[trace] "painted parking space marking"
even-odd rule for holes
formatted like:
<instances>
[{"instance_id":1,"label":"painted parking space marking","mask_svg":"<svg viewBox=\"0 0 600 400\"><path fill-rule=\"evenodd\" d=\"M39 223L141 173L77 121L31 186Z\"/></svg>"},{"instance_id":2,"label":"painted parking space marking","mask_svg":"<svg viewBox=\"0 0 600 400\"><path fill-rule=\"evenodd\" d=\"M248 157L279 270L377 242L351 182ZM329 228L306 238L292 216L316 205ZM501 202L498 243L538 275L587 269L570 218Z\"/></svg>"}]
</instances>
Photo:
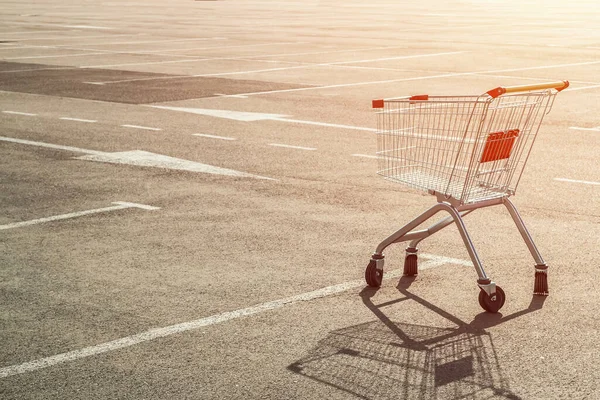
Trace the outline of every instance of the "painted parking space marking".
<instances>
[{"instance_id":1,"label":"painted parking space marking","mask_svg":"<svg viewBox=\"0 0 600 400\"><path fill-rule=\"evenodd\" d=\"M203 115L246 122L266 120L271 120L277 118L281 118L286 117L286 115L263 113L251 112L233 111L229 110L207 109L180 107L158 106L148 106L150 107L160 109L185 112L194 114Z\"/></svg>"},{"instance_id":2,"label":"painted parking space marking","mask_svg":"<svg viewBox=\"0 0 600 400\"><path fill-rule=\"evenodd\" d=\"M123 124L125 125L121 125L121 127L131 128L136 129L154 131L159 131L163 130L159 128L150 127L135 125Z\"/></svg>"},{"instance_id":3,"label":"painted parking space marking","mask_svg":"<svg viewBox=\"0 0 600 400\"><path fill-rule=\"evenodd\" d=\"M564 92L569 92L581 90L586 90L600 88L600 84L596 84L594 85L579 87L571 87L564 90Z\"/></svg>"},{"instance_id":4,"label":"painted parking space marking","mask_svg":"<svg viewBox=\"0 0 600 400\"><path fill-rule=\"evenodd\" d=\"M365 131L372 132L376 132L377 130L373 128L355 126L339 124L327 123L313 121L299 120L292 119L286 118L272 118L272 120L283 122L301 124L313 125L318 126L346 129Z\"/></svg>"},{"instance_id":5,"label":"painted parking space marking","mask_svg":"<svg viewBox=\"0 0 600 400\"><path fill-rule=\"evenodd\" d=\"M218 50L236 48L241 48L271 46L295 44L303 44L304 42L293 41L295 42L280 42L252 44L225 46L198 47L174 49L148 50L127 51L96 49L97 48L78 47L67 45L45 46L23 46L18 48L35 47L61 49L66 49L78 51L94 52L89 55L113 54L138 55L156 55L168 57L179 57L183 60L177 60L158 62L132 63L128 63L105 65L88 65L69 68L73 69L79 68L83 69L90 68L111 67L139 65L148 65L166 63L197 62L217 60L244 60L262 56L221 57L211 57L195 56L180 54L168 54L169 52L182 51L190 51L218 49ZM140 79L100 82L95 83L113 83L130 82L144 79ZM181 78L189 78L191 75L172 75L168 79ZM265 62L276 62L272 60ZM263 61L261 60L250 60L253 61ZM153 78L145 78L147 80ZM93 47L93 44L88 45Z\"/></svg>"},{"instance_id":6,"label":"painted parking space marking","mask_svg":"<svg viewBox=\"0 0 600 400\"><path fill-rule=\"evenodd\" d=\"M599 131L600 133L600 127L587 128L581 127L569 127L569 129L574 130L591 131Z\"/></svg>"},{"instance_id":7,"label":"painted parking space marking","mask_svg":"<svg viewBox=\"0 0 600 400\"><path fill-rule=\"evenodd\" d=\"M31 116L36 116L39 114L23 112L4 110L6 111L2 111L2 113L14 115Z\"/></svg>"},{"instance_id":8,"label":"painted parking space marking","mask_svg":"<svg viewBox=\"0 0 600 400\"><path fill-rule=\"evenodd\" d=\"M273 90L257 92L239 93L237 95L251 96L284 93L337 88L387 84L393 83L419 81L422 80L449 78L463 76L469 76L483 74L490 74L508 72L528 71L533 70L557 68L562 68L572 66L579 66L600 64L600 60L587 62L565 64L547 65L532 67L517 68L483 71L477 71L450 73L432 75L417 77L392 79L373 81L368 81L320 86ZM583 88L569 88L564 91L573 90L583 90ZM597 86L591 86L584 89L591 89Z\"/></svg>"},{"instance_id":9,"label":"painted parking space marking","mask_svg":"<svg viewBox=\"0 0 600 400\"><path fill-rule=\"evenodd\" d=\"M180 63L195 62L205 60L202 58L196 58L192 59L187 58L183 59L177 60L160 61L137 63L112 64L104 65L93 65L81 66L77 68L84 69L96 69L121 67L132 66L144 66L164 64L173 64ZM124 80L115 81L99 82L94 82L99 84L120 83L137 81L150 80L158 80L162 78L136 78L138 79ZM183 76L173 75L175 76L164 77L161 79L175 79L183 77L189 77L189 75Z\"/></svg>"},{"instance_id":10,"label":"painted parking space marking","mask_svg":"<svg viewBox=\"0 0 600 400\"><path fill-rule=\"evenodd\" d=\"M221 93L214 93L214 96L223 97L240 98L244 99L248 98L248 96L238 95L229 95Z\"/></svg>"},{"instance_id":11,"label":"painted parking space marking","mask_svg":"<svg viewBox=\"0 0 600 400\"><path fill-rule=\"evenodd\" d=\"M429 268L440 265L445 264L455 264L467 267L473 267L472 261L454 258L425 253L421 254L420 253L418 257L426 259L430 261ZM419 266L419 269L423 269L423 267Z\"/></svg>"},{"instance_id":12,"label":"painted parking space marking","mask_svg":"<svg viewBox=\"0 0 600 400\"><path fill-rule=\"evenodd\" d=\"M194 56L176 55L179 57L184 57L197 58L197 62L204 61L235 60L250 61L259 61L274 62L277 60L261 60L265 58L288 57L294 56L313 55L340 53L354 53L366 51L393 49L407 49L409 46L381 46L374 47L350 49L327 51L316 51L292 53L278 53L262 55L231 56L219 57L208 57L200 59ZM74 50L87 51L102 51L107 53L122 54L152 54L176 51L201 50L209 50L216 47L185 48L181 49L147 50L137 51L117 51L94 49L61 46L62 48ZM306 42L276 42L263 44L249 45L219 46L218 49L228 49L240 47L249 47L266 46L286 44L302 44ZM119 81L95 82L85 82L94 84L115 83L129 82L134 80L121 80ZM175 75L167 79L195 77L188 75ZM234 97L247 98L247 96L231 95L227 97ZM299 62L289 62L287 63L303 64ZM90 68L94 66L86 66L86 68ZM217 93L216 96L223 95ZM43 46L46 47L55 47L53 46ZM155 78L145 78L148 79L157 79Z\"/></svg>"},{"instance_id":13,"label":"painted parking space marking","mask_svg":"<svg viewBox=\"0 0 600 400\"><path fill-rule=\"evenodd\" d=\"M219 136L215 135L205 134L193 134L193 136L216 139L221 140L232 141L237 140L236 138Z\"/></svg>"},{"instance_id":14,"label":"painted parking space marking","mask_svg":"<svg viewBox=\"0 0 600 400\"><path fill-rule=\"evenodd\" d=\"M14 138L6 137L0 137L0 141L10 142L13 143L48 148L73 152L79 153L94 154L104 154L104 152L92 150L84 149L76 147L70 146L59 145L42 142L33 141Z\"/></svg>"},{"instance_id":15,"label":"painted parking space marking","mask_svg":"<svg viewBox=\"0 0 600 400\"><path fill-rule=\"evenodd\" d=\"M20 364L0 368L0 378L4 378L38 370L60 364L85 358L133 346L165 337L186 332L236 319L266 312L303 302L315 300L366 286L364 280L360 279L331 286L277 300L267 302L246 308L222 313L186 322L159 328L150 329L141 333L88 347L59 354ZM455 259L427 254L419 254L426 260L419 265L419 271L446 265L451 261L459 265L473 265L464 260ZM384 273L384 279L394 279L403 275L402 268Z\"/></svg>"},{"instance_id":16,"label":"painted parking space marking","mask_svg":"<svg viewBox=\"0 0 600 400\"><path fill-rule=\"evenodd\" d=\"M22 42L29 41L52 40L60 40L69 39L62 36L56 37L47 37L25 38L16 38L10 40ZM88 39L107 38L111 38L129 36L127 37L136 36L140 36L140 34L120 34L116 35L111 35L89 36L82 36L78 38L83 39ZM70 45L55 45L51 47L66 47ZM44 46L31 46L34 47L46 47ZM96 45L101 45L99 44L93 44Z\"/></svg>"},{"instance_id":17,"label":"painted parking space marking","mask_svg":"<svg viewBox=\"0 0 600 400\"><path fill-rule=\"evenodd\" d=\"M116 164L121 164L177 170L202 173L259 179L276 181L276 179L224 168L214 166L149 152L138 150L122 152L106 152L84 149L71 146L66 146L0 136L0 141L8 142L67 151L87 154L87 156L75 157L75 159Z\"/></svg>"},{"instance_id":18,"label":"painted parking space marking","mask_svg":"<svg viewBox=\"0 0 600 400\"><path fill-rule=\"evenodd\" d=\"M313 121L291 119L286 115L264 113L211 109L206 109L183 107L157 106L151 106L149 107L173 111L178 111L196 114L247 122L267 120L279 121L280 122L311 125L336 128L356 130L372 132L376 132L377 130L373 128L363 127L348 125L328 123Z\"/></svg>"},{"instance_id":19,"label":"painted parking space marking","mask_svg":"<svg viewBox=\"0 0 600 400\"><path fill-rule=\"evenodd\" d=\"M78 122L91 123L96 123L97 121L98 120L93 120L77 118L67 117L61 117L58 119L62 120Z\"/></svg>"},{"instance_id":20,"label":"painted parking space marking","mask_svg":"<svg viewBox=\"0 0 600 400\"><path fill-rule=\"evenodd\" d=\"M600 182L592 181L578 180L563 178L555 178L554 180L562 182L574 183L590 185L600 185Z\"/></svg>"},{"instance_id":21,"label":"painted parking space marking","mask_svg":"<svg viewBox=\"0 0 600 400\"><path fill-rule=\"evenodd\" d=\"M214 166L172 157L140 150L97 154L77 157L78 160L91 161L106 163L131 165L145 167L151 167L182 171L195 172L236 177L245 177L266 180L275 180L270 178L229 169Z\"/></svg>"},{"instance_id":22,"label":"painted parking space marking","mask_svg":"<svg viewBox=\"0 0 600 400\"><path fill-rule=\"evenodd\" d=\"M66 25L50 23L34 22L28 22L10 21L8 22L3 22L6 24L18 25L37 26L43 26L60 27L64 28L83 29L89 29L108 30L115 29L110 27L95 26L89 25ZM28 15L23 15L26 16ZM55 31L58 32L60 31ZM40 32L35 32L38 33Z\"/></svg>"},{"instance_id":23,"label":"painted parking space marking","mask_svg":"<svg viewBox=\"0 0 600 400\"><path fill-rule=\"evenodd\" d=\"M446 55L460 54L465 52L461 51L459 52L449 52L429 54L424 54L407 56L389 57L376 59L358 60L353 60L328 63L303 63L300 65L254 70L229 72L195 75L192 77L215 77L222 76L241 75L259 73L282 71L298 69L302 69L318 67L326 67L330 66L337 67L346 66L347 64L360 63L366 63L380 61L385 61L405 59L416 58L430 57ZM354 68L354 66L349 66L350 68Z\"/></svg>"},{"instance_id":24,"label":"painted parking space marking","mask_svg":"<svg viewBox=\"0 0 600 400\"><path fill-rule=\"evenodd\" d=\"M60 58L75 57L84 56L97 55L101 55L106 53L96 52L92 52L90 53L81 53L71 54L55 55L33 56L19 57L15 57L3 58L3 60L16 60L37 59Z\"/></svg>"},{"instance_id":25,"label":"painted parking space marking","mask_svg":"<svg viewBox=\"0 0 600 400\"><path fill-rule=\"evenodd\" d=\"M378 156L374 155L360 154L352 154L352 156L357 157L373 159L378 159Z\"/></svg>"},{"instance_id":26,"label":"painted parking space marking","mask_svg":"<svg viewBox=\"0 0 600 400\"><path fill-rule=\"evenodd\" d=\"M293 149L303 150L312 151L317 150L316 148L299 146L295 146L291 145L274 143L270 143L269 146L286 148Z\"/></svg>"},{"instance_id":27,"label":"painted parking space marking","mask_svg":"<svg viewBox=\"0 0 600 400\"><path fill-rule=\"evenodd\" d=\"M40 224L50 222L81 217L94 214L103 213L126 209L131 208L135 208L147 210L157 210L161 208L142 204L124 202L112 202L113 206L64 214L48 217L2 225L0 225L0 230L5 230Z\"/></svg>"},{"instance_id":28,"label":"painted parking space marking","mask_svg":"<svg viewBox=\"0 0 600 400\"><path fill-rule=\"evenodd\" d=\"M30 34L49 33L64 32L64 30L37 30L35 31L24 31L2 32L2 35L13 35Z\"/></svg>"},{"instance_id":29,"label":"painted parking space marking","mask_svg":"<svg viewBox=\"0 0 600 400\"><path fill-rule=\"evenodd\" d=\"M84 29L103 30L111 30L115 28L110 27L99 26L85 25L57 25L61 27L62 27L78 29Z\"/></svg>"},{"instance_id":30,"label":"painted parking space marking","mask_svg":"<svg viewBox=\"0 0 600 400\"><path fill-rule=\"evenodd\" d=\"M187 78L208 77L214 77L260 73L301 69L332 66L339 67L348 64L407 59L433 57L460 54L465 51L458 51L456 52L430 53L424 54L361 60L354 60L326 63L301 63L298 65L264 69L241 71L191 75L178 75L162 77L140 78L100 82L106 84L123 83L137 81L162 80ZM98 68L117 67L137 65L145 65L166 64L190 62L203 61L208 61L207 59L199 58L197 59L174 60L151 62L104 65L82 66L79 68Z\"/></svg>"},{"instance_id":31,"label":"painted parking space marking","mask_svg":"<svg viewBox=\"0 0 600 400\"><path fill-rule=\"evenodd\" d=\"M39 67L29 68L25 68L21 69L13 70L0 71L1 74L8 74L26 72L39 71L43 71L64 70L70 70L74 69L72 67L58 66L57 67L37 68Z\"/></svg>"}]
</instances>

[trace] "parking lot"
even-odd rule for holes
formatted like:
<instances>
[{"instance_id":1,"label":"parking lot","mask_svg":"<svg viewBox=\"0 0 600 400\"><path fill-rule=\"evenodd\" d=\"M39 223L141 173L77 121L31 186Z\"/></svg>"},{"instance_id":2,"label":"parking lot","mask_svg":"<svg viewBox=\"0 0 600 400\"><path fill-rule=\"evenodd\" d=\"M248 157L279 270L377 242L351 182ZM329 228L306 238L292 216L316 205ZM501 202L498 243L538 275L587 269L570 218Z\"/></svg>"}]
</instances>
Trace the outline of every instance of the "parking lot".
<instances>
[{"instance_id":1,"label":"parking lot","mask_svg":"<svg viewBox=\"0 0 600 400\"><path fill-rule=\"evenodd\" d=\"M209 1L4 1L0 37L0 398L11 399L598 399L600 324L597 319L600 218L600 40L596 3L579 1L567 4L508 1L416 2L213 0ZM395 245L386 250L386 275L379 290L366 286L364 270L380 241L435 203L435 197L377 177L374 99L423 94L477 95L496 87L557 81L570 80L543 123L514 200L548 266L550 296L533 296L534 262L506 209L495 207L475 211L464 220L488 274L506 291L506 303L497 315L484 312L478 302L477 276L456 227L450 227L420 244L418 277L402 277L405 245Z\"/></svg>"}]
</instances>

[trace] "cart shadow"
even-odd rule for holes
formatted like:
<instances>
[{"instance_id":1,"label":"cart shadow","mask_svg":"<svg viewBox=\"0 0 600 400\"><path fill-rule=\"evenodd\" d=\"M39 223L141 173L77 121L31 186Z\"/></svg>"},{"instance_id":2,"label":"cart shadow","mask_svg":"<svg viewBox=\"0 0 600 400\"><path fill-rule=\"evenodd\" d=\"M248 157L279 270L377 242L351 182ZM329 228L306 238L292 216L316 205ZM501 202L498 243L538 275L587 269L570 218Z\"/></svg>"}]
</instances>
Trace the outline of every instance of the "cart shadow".
<instances>
[{"instance_id":1,"label":"cart shadow","mask_svg":"<svg viewBox=\"0 0 600 400\"><path fill-rule=\"evenodd\" d=\"M503 374L491 335L485 329L543 308L544 297L534 297L528 308L510 315L480 313L472 322L467 323L407 290L414 279L403 277L397 287L403 297L381 304L374 304L372 299L378 289L364 288L360 294L363 303L376 316L377 320L333 331L304 357L288 366L289 370L357 397L367 399L464 399L496 397L510 399L521 399L510 388L507 380ZM405 301L414 301L454 323L456 327L444 328L404 323L389 319L382 308Z\"/></svg>"}]
</instances>

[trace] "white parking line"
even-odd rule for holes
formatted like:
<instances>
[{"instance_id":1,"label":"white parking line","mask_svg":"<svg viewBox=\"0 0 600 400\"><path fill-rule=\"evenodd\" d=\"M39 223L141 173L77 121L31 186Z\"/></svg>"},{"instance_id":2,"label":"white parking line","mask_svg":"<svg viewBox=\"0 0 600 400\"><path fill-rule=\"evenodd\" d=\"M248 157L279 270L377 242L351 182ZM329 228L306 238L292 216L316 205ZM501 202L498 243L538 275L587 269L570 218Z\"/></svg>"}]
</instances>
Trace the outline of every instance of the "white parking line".
<instances>
[{"instance_id":1,"label":"white parking line","mask_svg":"<svg viewBox=\"0 0 600 400\"><path fill-rule=\"evenodd\" d=\"M79 122L91 123L95 123L98 121L96 120L82 119L78 118L64 117L60 117L59 119L63 120Z\"/></svg>"},{"instance_id":2,"label":"white parking line","mask_svg":"<svg viewBox=\"0 0 600 400\"><path fill-rule=\"evenodd\" d=\"M7 74L24 72L39 71L61 70L70 70L74 69L70 67L58 66L57 67L41 68L35 68L37 67L31 68L23 68L25 69L12 70L0 71L1 74Z\"/></svg>"},{"instance_id":3,"label":"white parking line","mask_svg":"<svg viewBox=\"0 0 600 400\"><path fill-rule=\"evenodd\" d=\"M11 39L11 41L15 41L22 42L29 41L52 40L60 40L69 39L62 36L56 37L47 37L25 38L19 38ZM112 35L90 36L81 36L78 38L82 39L111 38L127 36L138 36L141 34L120 34L116 35ZM63 47L63 45L57 45L51 47ZM45 46L32 46L35 47L47 47ZM70 45L64 45L65 47ZM39 24L34 24L37 25Z\"/></svg>"},{"instance_id":4,"label":"white parking line","mask_svg":"<svg viewBox=\"0 0 600 400\"><path fill-rule=\"evenodd\" d=\"M132 44L136 45L139 44L145 44L152 43L150 44L159 43L174 43L196 41L200 41L223 40L229 40L224 37L207 37L205 38L196 38L176 39L160 40L138 41L116 42L95 43L90 45L96 46L103 45L111 45Z\"/></svg>"},{"instance_id":5,"label":"white parking line","mask_svg":"<svg viewBox=\"0 0 600 400\"><path fill-rule=\"evenodd\" d=\"M129 347L160 338L182 333L240 318L273 310L298 303L315 300L365 286L364 280L360 279L277 300L264 303L242 309L222 313L191 321L159 328L151 329L141 333L92 346L20 364L0 368L0 378L21 374L88 357L105 353ZM419 271L437 267L446 264L450 261L456 261L460 265L472 265L466 261L432 255L420 254L426 260L419 265ZM397 278L403 274L403 269L398 269L385 273L384 279Z\"/></svg>"},{"instance_id":6,"label":"white parking line","mask_svg":"<svg viewBox=\"0 0 600 400\"><path fill-rule=\"evenodd\" d=\"M591 181L577 180L562 178L556 178L553 180L564 182L575 183L591 185L600 185L600 182Z\"/></svg>"},{"instance_id":7,"label":"white parking line","mask_svg":"<svg viewBox=\"0 0 600 400\"><path fill-rule=\"evenodd\" d=\"M315 148L307 147L297 146L282 144L274 143L270 143L269 146L279 147L286 148L311 151L318 150Z\"/></svg>"},{"instance_id":8,"label":"white parking line","mask_svg":"<svg viewBox=\"0 0 600 400\"><path fill-rule=\"evenodd\" d=\"M110 27L95 26L89 25L57 25L61 27L80 29L87 29L106 30L111 30L115 28Z\"/></svg>"},{"instance_id":9,"label":"white parking line","mask_svg":"<svg viewBox=\"0 0 600 400\"><path fill-rule=\"evenodd\" d=\"M115 28L87 25L64 25L51 23L33 22L26 22L11 21L3 23L7 24L17 25L38 26L45 26L58 27L67 28L84 29L88 29L109 30L113 29ZM50 31L38 31L35 33L46 32L52 32ZM55 31L58 32L65 32L63 31Z\"/></svg>"},{"instance_id":10,"label":"white parking line","mask_svg":"<svg viewBox=\"0 0 600 400\"><path fill-rule=\"evenodd\" d=\"M0 141L2 141L20 144L37 146L38 147L42 147L60 150L71 151L71 152L91 154L98 155L102 155L106 153L104 152L98 151L79 148L70 146L66 146L34 141L20 139L0 136Z\"/></svg>"},{"instance_id":11,"label":"white parking line","mask_svg":"<svg viewBox=\"0 0 600 400\"><path fill-rule=\"evenodd\" d=\"M244 99L248 98L247 96L239 95L229 95L221 93L214 93L214 96L223 97L236 98L240 98Z\"/></svg>"},{"instance_id":12,"label":"white parking line","mask_svg":"<svg viewBox=\"0 0 600 400\"><path fill-rule=\"evenodd\" d=\"M30 116L37 116L38 114L23 112L14 111L4 110L6 111L2 111L2 113L15 115Z\"/></svg>"},{"instance_id":13,"label":"white parking line","mask_svg":"<svg viewBox=\"0 0 600 400\"><path fill-rule=\"evenodd\" d=\"M574 130L591 131L600 131L600 127L587 128L581 127L569 127L569 129Z\"/></svg>"},{"instance_id":14,"label":"white parking line","mask_svg":"<svg viewBox=\"0 0 600 400\"><path fill-rule=\"evenodd\" d=\"M30 34L49 33L62 32L66 32L63 30L39 30L37 31L20 31L6 32L2 32L2 35L13 35Z\"/></svg>"},{"instance_id":15,"label":"white parking line","mask_svg":"<svg viewBox=\"0 0 600 400\"><path fill-rule=\"evenodd\" d=\"M88 154L88 156L78 157L75 159L89 161L131 165L169 169L220 175L252 178L266 180L277 181L275 179L210 165L154 153L138 150L119 152L105 152L83 149L75 147L58 145L6 137L0 137L0 141L2 141L35 146Z\"/></svg>"},{"instance_id":16,"label":"white parking line","mask_svg":"<svg viewBox=\"0 0 600 400\"><path fill-rule=\"evenodd\" d=\"M374 47L350 49L326 51L317 51L293 53L281 53L238 56L207 57L202 60L207 61L233 60L254 61L267 61L262 59L276 57L287 57L307 55L314 55L338 53L348 53L346 52L356 53L370 51L392 49L404 49L409 48L406 46L383 46L379 47ZM270 46L293 44L303 44L307 42L277 42L254 44L221 46L182 48L173 49L151 50L121 51L104 50L75 47L60 46L65 49L85 51L102 51L107 53L122 54L137 54L144 55L148 54L165 53L179 51L186 51L207 50L216 49L220 50L225 49ZM176 55L182 57L187 57L196 58L196 56ZM300 62L289 62L300 64ZM56 47L54 46L43 46L46 47Z\"/></svg>"},{"instance_id":17,"label":"white parking line","mask_svg":"<svg viewBox=\"0 0 600 400\"><path fill-rule=\"evenodd\" d=\"M402 82L408 82L433 79L449 78L461 76L469 76L483 74L490 74L506 72L511 72L535 70L543 69L560 68L572 66L579 66L600 64L600 60L587 62L564 64L547 65L532 67L516 68L496 70L449 73L416 77L371 81L318 86L312 87L306 87L287 89L272 90L259 92L239 93L237 95L249 96L284 93L314 90L361 86L386 84ZM596 86L585 87L585 89L595 88ZM571 88L564 91L575 90ZM584 88L574 88L582 90Z\"/></svg>"},{"instance_id":18,"label":"white parking line","mask_svg":"<svg viewBox=\"0 0 600 400\"><path fill-rule=\"evenodd\" d=\"M318 67L339 66L356 63L366 63L378 61L383 61L407 59L433 57L448 55L452 55L464 53L464 51L458 51L456 52L430 53L404 56L390 57L374 59L352 60L338 62L324 63L303 63L300 65L263 69L205 74L190 75L184 76L179 75L159 77L144 78L110 81L100 82L106 84L111 83L119 83L137 81L174 79L189 78L226 76L251 74L299 69L304 69ZM200 58L198 59L191 59L163 61L139 63L104 65L82 66L79 68L94 68L117 67L135 65L145 65L166 64L190 62L205 61L205 59Z\"/></svg>"},{"instance_id":19,"label":"white parking line","mask_svg":"<svg viewBox=\"0 0 600 400\"><path fill-rule=\"evenodd\" d=\"M133 63L112 64L92 65L80 66L79 69L88 69L109 68L131 66L143 66L163 64L171 64L193 62L202 61L205 59L201 58L190 59L186 58L187 59L179 60L157 61L153 62ZM159 78L141 78L133 80L125 80L105 82L93 82L99 84L114 83L118 83L134 81L143 80L150 80L161 79ZM177 75L173 76L169 76L168 79L172 79L181 78L182 76ZM175 54L174 57L178 57ZM166 77L163 79L167 79Z\"/></svg>"},{"instance_id":20,"label":"white parking line","mask_svg":"<svg viewBox=\"0 0 600 400\"><path fill-rule=\"evenodd\" d=\"M283 122L312 125L328 127L347 129L357 130L361 131L376 132L378 129L363 127L346 125L329 123L317 122L315 121L297 120L285 118L272 118L271 120Z\"/></svg>"},{"instance_id":21,"label":"white parking line","mask_svg":"<svg viewBox=\"0 0 600 400\"><path fill-rule=\"evenodd\" d=\"M357 157L373 159L378 159L378 156L374 155L358 154L352 154L352 156Z\"/></svg>"},{"instance_id":22,"label":"white parking line","mask_svg":"<svg viewBox=\"0 0 600 400\"><path fill-rule=\"evenodd\" d=\"M213 135L205 134L193 134L193 136L195 136L209 138L222 140L233 141L237 139L235 138L229 137L225 137Z\"/></svg>"},{"instance_id":23,"label":"white parking line","mask_svg":"<svg viewBox=\"0 0 600 400\"><path fill-rule=\"evenodd\" d=\"M99 49L84 47L65 45L58 45L52 46L46 45L42 46L38 45L24 46L20 46L12 49L36 48L53 49L61 49L78 51L93 52L99 54L150 55L156 55L168 57L178 57L194 59L193 61L233 60L239 60L254 59L248 61L266 61L264 60L256 60L256 58L262 58L262 55L230 57L203 57L180 54L167 54L171 52L182 51L211 50L212 49L224 50L223 49L271 46L295 44L302 44L306 42L293 41L295 42L277 42L254 44L237 45L227 46L196 47L172 49L150 50L141 50L131 51ZM73 68L91 68L95 66L82 66ZM137 63L132 63L118 65L137 65ZM180 75L186 77L190 75ZM276 62L271 59L270 62ZM7 49L0 49L1 50L9 50ZM87 46L94 46L92 44ZM270 57L268 55L263 57Z\"/></svg>"},{"instance_id":24,"label":"white parking line","mask_svg":"<svg viewBox=\"0 0 600 400\"><path fill-rule=\"evenodd\" d=\"M156 131L160 131L163 129L158 128L142 126L125 124L120 126L122 127L131 128L145 130Z\"/></svg>"},{"instance_id":25,"label":"white parking line","mask_svg":"<svg viewBox=\"0 0 600 400\"><path fill-rule=\"evenodd\" d=\"M142 204L123 202L113 202L114 206L71 213L42 218L14 223L4 225L0 225L0 230L5 230L17 228L55 221L80 217L93 214L109 212L130 208L138 208L146 210L157 210L161 208Z\"/></svg>"},{"instance_id":26,"label":"white parking line","mask_svg":"<svg viewBox=\"0 0 600 400\"><path fill-rule=\"evenodd\" d=\"M52 55L36 56L16 57L12 57L2 59L4 60L15 60L36 59L40 59L59 58L76 57L80 56L101 55L105 54L106 53L96 52L92 52L90 53L78 53L74 54Z\"/></svg>"},{"instance_id":27,"label":"white parking line","mask_svg":"<svg viewBox=\"0 0 600 400\"><path fill-rule=\"evenodd\" d=\"M288 119L286 115L261 113L212 109L206 109L182 107L156 106L150 106L150 107L174 111L178 111L229 119L247 122L265 120L269 120L290 123L302 124L354 130L373 132L378 131L373 128L329 123L303 120Z\"/></svg>"},{"instance_id":28,"label":"white parking line","mask_svg":"<svg viewBox=\"0 0 600 400\"><path fill-rule=\"evenodd\" d=\"M591 89L600 88L600 85L596 84L598 85L585 86L581 87L571 87L564 90L566 92L582 90L586 90Z\"/></svg>"}]
</instances>

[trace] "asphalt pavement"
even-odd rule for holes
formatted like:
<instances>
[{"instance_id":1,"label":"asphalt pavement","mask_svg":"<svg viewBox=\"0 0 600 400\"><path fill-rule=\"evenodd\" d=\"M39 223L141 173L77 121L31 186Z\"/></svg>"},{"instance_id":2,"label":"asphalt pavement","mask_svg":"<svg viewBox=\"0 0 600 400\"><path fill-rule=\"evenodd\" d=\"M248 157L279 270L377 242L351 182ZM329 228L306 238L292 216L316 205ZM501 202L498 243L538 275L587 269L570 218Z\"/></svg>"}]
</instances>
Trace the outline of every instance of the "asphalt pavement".
<instances>
[{"instance_id":1,"label":"asphalt pavement","mask_svg":"<svg viewBox=\"0 0 600 400\"><path fill-rule=\"evenodd\" d=\"M252 1L39 1L3 3L0 41L0 399L597 399L600 373L597 268L600 227L600 119L600 40L594 3L460 2ZM507 211L502 206L477 210L465 217L465 224L488 275L505 290L506 302L498 314L486 313L478 303L477 275L456 227L448 227L419 244L418 276L403 277L404 244L391 245L385 252L385 276L380 288L368 288L363 275L374 249L387 236L436 203L436 197L378 177L376 122L371 100L412 95L478 95L496 87L560 81L571 81L546 115L513 200L548 266L549 296L533 296L535 263Z\"/></svg>"}]
</instances>

